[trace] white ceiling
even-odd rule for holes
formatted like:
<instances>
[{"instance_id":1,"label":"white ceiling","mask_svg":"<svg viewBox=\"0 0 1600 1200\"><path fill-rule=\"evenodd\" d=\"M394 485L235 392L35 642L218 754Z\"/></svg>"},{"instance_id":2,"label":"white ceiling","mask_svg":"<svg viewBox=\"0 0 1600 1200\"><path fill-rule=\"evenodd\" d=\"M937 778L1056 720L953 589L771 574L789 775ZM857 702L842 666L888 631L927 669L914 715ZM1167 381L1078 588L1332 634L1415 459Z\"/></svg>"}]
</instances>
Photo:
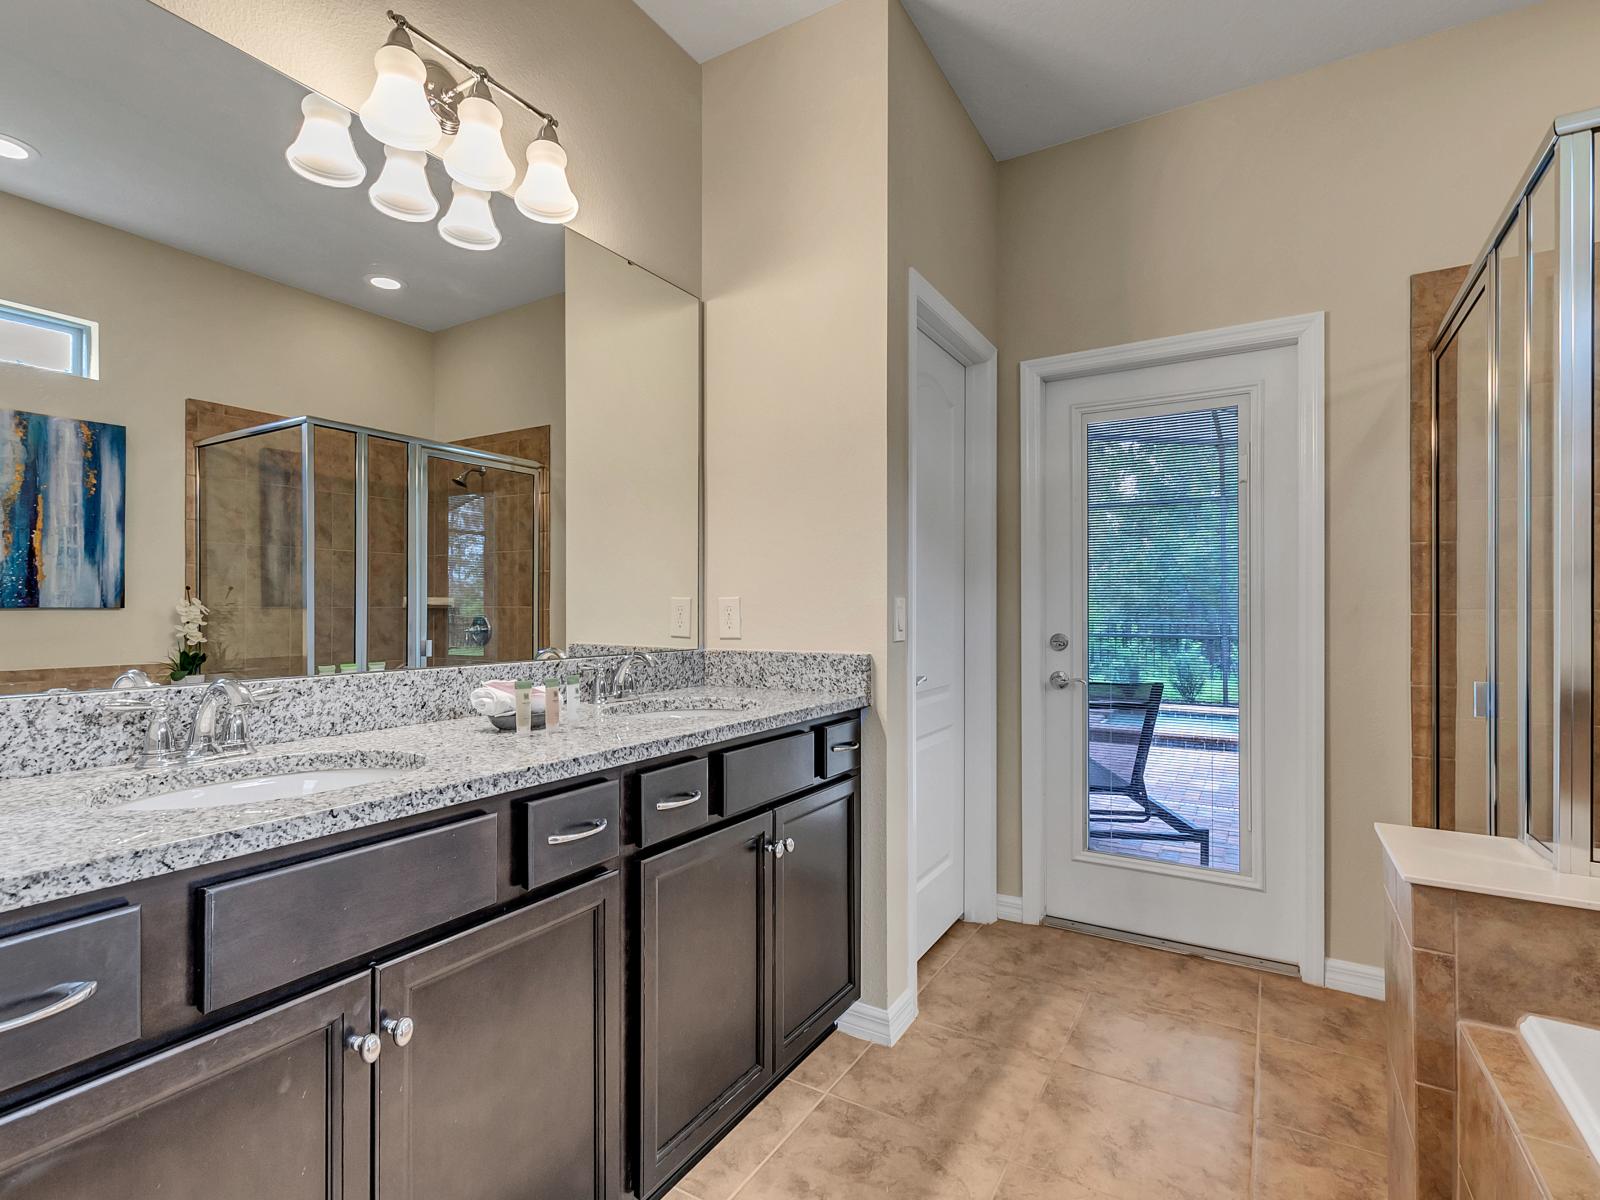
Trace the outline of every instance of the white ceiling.
<instances>
[{"instance_id":1,"label":"white ceiling","mask_svg":"<svg viewBox=\"0 0 1600 1200\"><path fill-rule=\"evenodd\" d=\"M504 240L494 252L472 252L445 244L432 224L400 223L373 210L363 188L331 189L303 180L290 171L282 155L298 128L304 88L230 45L144 0L0 0L0 130L39 149L39 157L22 162L0 159L1 190L432 332L563 291L563 229L524 219L505 195L494 197L494 212ZM372 181L383 162L381 147L353 122L355 141ZM396 276L407 285L400 291L378 291L365 282L374 273ZM449 201L448 181L437 161L428 172L441 203Z\"/></svg>"},{"instance_id":2,"label":"white ceiling","mask_svg":"<svg viewBox=\"0 0 1600 1200\"><path fill-rule=\"evenodd\" d=\"M1534 0L904 0L906 8L996 158L1002 160L1131 122L1197 101L1523 6ZM688 52L702 62L829 6L830 0L636 0Z\"/></svg>"}]
</instances>

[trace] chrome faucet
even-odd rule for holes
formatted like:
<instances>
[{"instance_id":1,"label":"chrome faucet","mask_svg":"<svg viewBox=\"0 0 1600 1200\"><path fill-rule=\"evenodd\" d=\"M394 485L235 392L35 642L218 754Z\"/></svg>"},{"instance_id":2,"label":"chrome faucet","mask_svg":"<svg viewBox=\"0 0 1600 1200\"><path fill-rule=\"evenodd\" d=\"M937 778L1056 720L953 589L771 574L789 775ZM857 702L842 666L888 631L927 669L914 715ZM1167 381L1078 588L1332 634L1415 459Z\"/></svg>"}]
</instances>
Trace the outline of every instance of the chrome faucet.
<instances>
[{"instance_id":1,"label":"chrome faucet","mask_svg":"<svg viewBox=\"0 0 1600 1200\"><path fill-rule=\"evenodd\" d=\"M626 655L621 662L610 669L604 676L604 699L619 700L626 698L632 679L634 664L642 663L648 666L655 666L658 660L649 653L635 650Z\"/></svg>"},{"instance_id":2,"label":"chrome faucet","mask_svg":"<svg viewBox=\"0 0 1600 1200\"><path fill-rule=\"evenodd\" d=\"M278 695L277 687L248 688L231 678L221 678L207 686L190 728L182 758L185 763L192 764L223 758L245 756L254 752L255 746L249 735L245 711L260 701Z\"/></svg>"}]
</instances>

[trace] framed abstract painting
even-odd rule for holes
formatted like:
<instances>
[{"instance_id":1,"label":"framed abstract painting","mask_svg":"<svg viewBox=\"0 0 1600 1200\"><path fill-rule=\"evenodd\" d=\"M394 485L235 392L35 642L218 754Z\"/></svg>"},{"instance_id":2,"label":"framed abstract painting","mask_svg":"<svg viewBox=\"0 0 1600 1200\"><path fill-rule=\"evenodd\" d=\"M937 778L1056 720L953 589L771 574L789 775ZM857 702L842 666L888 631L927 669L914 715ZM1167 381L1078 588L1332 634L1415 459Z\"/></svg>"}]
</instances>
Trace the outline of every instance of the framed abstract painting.
<instances>
[{"instance_id":1,"label":"framed abstract painting","mask_svg":"<svg viewBox=\"0 0 1600 1200\"><path fill-rule=\"evenodd\" d=\"M110 609L124 606L125 427L0 408L0 609Z\"/></svg>"}]
</instances>

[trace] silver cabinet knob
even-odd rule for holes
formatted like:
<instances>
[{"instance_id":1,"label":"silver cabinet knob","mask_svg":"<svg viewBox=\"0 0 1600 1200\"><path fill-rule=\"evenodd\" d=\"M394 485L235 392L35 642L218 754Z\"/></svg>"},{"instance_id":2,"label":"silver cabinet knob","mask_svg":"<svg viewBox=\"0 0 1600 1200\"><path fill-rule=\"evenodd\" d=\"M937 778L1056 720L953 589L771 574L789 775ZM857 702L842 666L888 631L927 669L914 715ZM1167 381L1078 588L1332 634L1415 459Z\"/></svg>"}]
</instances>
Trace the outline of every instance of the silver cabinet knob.
<instances>
[{"instance_id":1,"label":"silver cabinet knob","mask_svg":"<svg viewBox=\"0 0 1600 1200\"><path fill-rule=\"evenodd\" d=\"M408 1015L397 1018L386 1018L381 1023L382 1030L389 1034L398 1047L404 1047L411 1041L415 1030L414 1021Z\"/></svg>"},{"instance_id":2,"label":"silver cabinet knob","mask_svg":"<svg viewBox=\"0 0 1600 1200\"><path fill-rule=\"evenodd\" d=\"M781 840L768 840L764 848L777 859L782 859L786 852L787 847L785 841ZM792 839L788 840L792 843Z\"/></svg>"},{"instance_id":3,"label":"silver cabinet knob","mask_svg":"<svg viewBox=\"0 0 1600 1200\"><path fill-rule=\"evenodd\" d=\"M376 1063L382 1051L382 1041L375 1032L364 1035L353 1033L347 1036L346 1043L349 1049L359 1054L362 1060L368 1064Z\"/></svg>"},{"instance_id":4,"label":"silver cabinet knob","mask_svg":"<svg viewBox=\"0 0 1600 1200\"><path fill-rule=\"evenodd\" d=\"M1074 684L1082 684L1084 680L1078 677L1070 677L1060 671L1056 671L1049 674L1048 681L1051 686L1057 689L1064 689Z\"/></svg>"},{"instance_id":5,"label":"silver cabinet knob","mask_svg":"<svg viewBox=\"0 0 1600 1200\"><path fill-rule=\"evenodd\" d=\"M784 839L784 848L786 852L791 853L795 852L795 840L791 837Z\"/></svg>"}]
</instances>

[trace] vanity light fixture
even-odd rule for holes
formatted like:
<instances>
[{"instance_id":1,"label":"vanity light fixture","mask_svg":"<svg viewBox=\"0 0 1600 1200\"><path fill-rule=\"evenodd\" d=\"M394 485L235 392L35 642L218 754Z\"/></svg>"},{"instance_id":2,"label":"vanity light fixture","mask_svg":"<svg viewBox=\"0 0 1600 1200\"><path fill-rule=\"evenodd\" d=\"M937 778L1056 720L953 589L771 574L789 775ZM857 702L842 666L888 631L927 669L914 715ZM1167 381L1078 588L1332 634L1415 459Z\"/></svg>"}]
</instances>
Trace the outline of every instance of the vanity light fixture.
<instances>
[{"instance_id":1,"label":"vanity light fixture","mask_svg":"<svg viewBox=\"0 0 1600 1200\"><path fill-rule=\"evenodd\" d=\"M366 167L356 152L350 132L350 114L346 109L316 93L310 93L301 101L303 120L299 133L285 153L288 164L300 176L326 186L344 188L357 186L365 179Z\"/></svg>"},{"instance_id":2,"label":"vanity light fixture","mask_svg":"<svg viewBox=\"0 0 1600 1200\"><path fill-rule=\"evenodd\" d=\"M367 277L367 282L375 288L387 291L401 290L404 286L402 281L386 275L372 275Z\"/></svg>"},{"instance_id":3,"label":"vanity light fixture","mask_svg":"<svg viewBox=\"0 0 1600 1200\"><path fill-rule=\"evenodd\" d=\"M0 134L0 159L21 161L36 157L38 152L29 144L9 135Z\"/></svg>"},{"instance_id":4,"label":"vanity light fixture","mask_svg":"<svg viewBox=\"0 0 1600 1200\"><path fill-rule=\"evenodd\" d=\"M542 119L541 131L526 149L527 169L513 198L521 214L540 223L568 224L580 207L567 178L567 154L557 138L558 119L508 88L481 66L473 64L416 28L398 13L387 13L395 28L373 59L378 77L358 113L363 128L385 146L385 164L368 193L373 207L386 215L407 222L428 222L438 216L439 204L427 179L427 154L442 146L443 165L452 182L453 199L438 227L441 236L449 243L472 250L494 249L502 241L490 208L492 193L507 191L516 180L517 170L503 140L503 115L491 97L492 90ZM366 169L350 138L350 113L314 93L301 102L305 121L286 158L297 174L330 187L353 187L364 181ZM460 81L442 61L420 57L414 42L423 42L468 72Z\"/></svg>"}]
</instances>

